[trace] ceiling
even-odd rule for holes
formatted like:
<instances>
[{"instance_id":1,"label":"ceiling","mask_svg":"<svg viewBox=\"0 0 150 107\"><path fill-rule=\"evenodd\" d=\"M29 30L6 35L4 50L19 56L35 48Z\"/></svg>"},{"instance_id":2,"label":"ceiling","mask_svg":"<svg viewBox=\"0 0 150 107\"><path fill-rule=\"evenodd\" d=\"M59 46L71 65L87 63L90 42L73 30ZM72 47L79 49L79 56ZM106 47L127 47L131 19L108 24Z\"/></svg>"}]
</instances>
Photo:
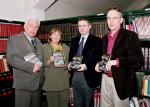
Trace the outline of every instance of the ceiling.
<instances>
[{"instance_id":1,"label":"ceiling","mask_svg":"<svg viewBox=\"0 0 150 107\"><path fill-rule=\"evenodd\" d=\"M46 9L45 8L46 15L45 13L46 19L46 20L57 19L71 17L87 15L95 14L100 13L104 13L109 7L116 6L116 5L120 7L123 11L129 10L142 9L146 7L150 7L150 0L54 0L56 1L52 4Z\"/></svg>"}]
</instances>

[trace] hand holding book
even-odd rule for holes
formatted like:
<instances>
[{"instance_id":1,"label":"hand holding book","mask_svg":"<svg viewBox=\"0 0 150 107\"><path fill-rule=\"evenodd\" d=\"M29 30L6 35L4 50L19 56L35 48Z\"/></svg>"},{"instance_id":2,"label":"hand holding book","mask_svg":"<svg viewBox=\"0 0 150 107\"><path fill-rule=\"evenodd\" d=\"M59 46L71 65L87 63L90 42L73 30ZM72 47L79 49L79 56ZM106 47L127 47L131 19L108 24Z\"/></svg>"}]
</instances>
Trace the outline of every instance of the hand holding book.
<instances>
[{"instance_id":1,"label":"hand holding book","mask_svg":"<svg viewBox=\"0 0 150 107\"><path fill-rule=\"evenodd\" d=\"M99 71L106 73L108 70L109 69L111 68L111 65L110 67L108 63L111 57L110 55L103 55L100 62L98 63Z\"/></svg>"},{"instance_id":2,"label":"hand holding book","mask_svg":"<svg viewBox=\"0 0 150 107\"><path fill-rule=\"evenodd\" d=\"M37 55L33 52L30 53L25 56L24 57L25 61L30 62L36 64L42 65L43 63L42 62Z\"/></svg>"},{"instance_id":3,"label":"hand holding book","mask_svg":"<svg viewBox=\"0 0 150 107\"><path fill-rule=\"evenodd\" d=\"M79 66L82 62L82 57L79 57L75 56L74 55L73 60L70 64L70 69L79 69Z\"/></svg>"},{"instance_id":4,"label":"hand holding book","mask_svg":"<svg viewBox=\"0 0 150 107\"><path fill-rule=\"evenodd\" d=\"M63 53L62 51L55 51L57 52L53 52L53 57L51 57L51 58L54 63L55 67L65 67L65 63Z\"/></svg>"},{"instance_id":5,"label":"hand holding book","mask_svg":"<svg viewBox=\"0 0 150 107\"><path fill-rule=\"evenodd\" d=\"M47 61L47 64L53 63L54 61L54 57L52 56L50 56Z\"/></svg>"}]
</instances>

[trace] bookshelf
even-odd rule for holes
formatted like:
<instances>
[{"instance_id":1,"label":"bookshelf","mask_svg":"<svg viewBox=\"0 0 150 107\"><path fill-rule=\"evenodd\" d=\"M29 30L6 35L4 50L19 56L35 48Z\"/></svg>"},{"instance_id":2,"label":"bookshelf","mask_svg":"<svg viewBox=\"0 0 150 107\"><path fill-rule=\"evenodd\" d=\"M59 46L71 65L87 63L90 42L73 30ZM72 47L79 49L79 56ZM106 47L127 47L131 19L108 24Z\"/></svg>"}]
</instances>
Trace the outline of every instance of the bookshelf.
<instances>
[{"instance_id":1,"label":"bookshelf","mask_svg":"<svg viewBox=\"0 0 150 107\"><path fill-rule=\"evenodd\" d=\"M144 95L142 94L143 90L143 82L145 77L144 76L150 75L150 8L146 9L136 10L125 11L123 14L125 21L123 24L123 27L129 30L133 31L137 33L141 42L141 46L144 57L145 63L141 70L137 71L137 76L139 87L138 98L145 99L150 99L150 95ZM48 34L49 30L54 27L58 27L62 29L63 34L62 41L69 44L72 38L77 35L79 34L77 26L77 23L78 19L84 18L89 20L91 23L92 24L91 33L101 38L108 32L108 29L106 21L106 14L94 14L96 15L81 16L68 18L53 20L42 21L40 29L38 33L39 37L43 34L42 39L43 43L46 42L47 42ZM147 89L148 90L150 90L150 84L148 84ZM148 79L149 81L150 79L150 78ZM150 81L148 82L150 83Z\"/></svg>"},{"instance_id":2,"label":"bookshelf","mask_svg":"<svg viewBox=\"0 0 150 107\"><path fill-rule=\"evenodd\" d=\"M14 89L12 88L13 80L13 73L11 67L8 65L7 60L5 54L6 54L7 44L8 38L13 35L16 34L21 33L19 32L23 31L23 26L22 24L24 23L20 22L14 21L0 20L0 106L2 107L6 107L12 105L14 105Z\"/></svg>"},{"instance_id":3,"label":"bookshelf","mask_svg":"<svg viewBox=\"0 0 150 107\"><path fill-rule=\"evenodd\" d=\"M69 44L72 38L78 35L79 34L77 24L78 19L84 18L89 20L91 23L92 24L91 33L97 35L95 36L101 37L105 35L103 34L106 34L108 30L107 28L107 24L105 18L106 20L106 15L102 14L97 14L99 15L95 15L81 16L68 18L60 19L53 20L41 21L41 25L38 33L37 36L38 37L42 40L42 43L46 43L48 38L48 33L53 27L57 27L61 29L62 31L62 42Z\"/></svg>"},{"instance_id":4,"label":"bookshelf","mask_svg":"<svg viewBox=\"0 0 150 107\"><path fill-rule=\"evenodd\" d=\"M148 106L150 99L150 8L148 9L142 10L126 11L125 13L126 25L126 29L133 31L137 33L141 43L141 46L144 58L144 66L138 71L136 73L138 84L138 95L136 96L138 100L139 106L146 107L150 107Z\"/></svg>"}]
</instances>

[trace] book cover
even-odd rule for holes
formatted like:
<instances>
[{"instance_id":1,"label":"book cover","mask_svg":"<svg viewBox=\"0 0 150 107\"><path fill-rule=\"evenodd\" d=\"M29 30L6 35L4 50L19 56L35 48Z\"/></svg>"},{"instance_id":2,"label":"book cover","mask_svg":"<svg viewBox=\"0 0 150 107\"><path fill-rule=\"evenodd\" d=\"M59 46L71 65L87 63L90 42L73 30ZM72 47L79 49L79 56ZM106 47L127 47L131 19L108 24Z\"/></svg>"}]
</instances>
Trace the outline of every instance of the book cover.
<instances>
[{"instance_id":1,"label":"book cover","mask_svg":"<svg viewBox=\"0 0 150 107\"><path fill-rule=\"evenodd\" d=\"M63 53L62 51L55 51L54 53L53 51L54 63L55 67L65 67L65 63Z\"/></svg>"}]
</instances>

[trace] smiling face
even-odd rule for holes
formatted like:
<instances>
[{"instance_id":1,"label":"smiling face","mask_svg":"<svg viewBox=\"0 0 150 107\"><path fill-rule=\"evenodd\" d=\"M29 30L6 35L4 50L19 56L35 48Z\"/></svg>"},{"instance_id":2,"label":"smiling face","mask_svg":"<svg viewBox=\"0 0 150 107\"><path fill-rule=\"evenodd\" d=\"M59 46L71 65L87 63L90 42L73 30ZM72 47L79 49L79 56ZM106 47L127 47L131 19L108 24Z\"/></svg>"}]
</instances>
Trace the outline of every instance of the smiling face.
<instances>
[{"instance_id":1,"label":"smiling face","mask_svg":"<svg viewBox=\"0 0 150 107\"><path fill-rule=\"evenodd\" d=\"M81 20L79 21L78 22L78 28L81 35L85 35L89 34L91 26L89 22L86 20Z\"/></svg>"},{"instance_id":2,"label":"smiling face","mask_svg":"<svg viewBox=\"0 0 150 107\"><path fill-rule=\"evenodd\" d=\"M109 12L108 10L107 17L107 23L109 28L112 32L117 30L121 25L123 21L123 19L122 15L119 11L115 10L110 10Z\"/></svg>"},{"instance_id":3,"label":"smiling face","mask_svg":"<svg viewBox=\"0 0 150 107\"><path fill-rule=\"evenodd\" d=\"M51 38L51 42L56 43L54 44L58 44L59 43L61 39L61 35L60 32L56 31L57 32L53 32L50 37Z\"/></svg>"},{"instance_id":4,"label":"smiling face","mask_svg":"<svg viewBox=\"0 0 150 107\"><path fill-rule=\"evenodd\" d=\"M39 28L39 22L36 20L31 19L29 20L24 24L24 28L25 32L28 36L33 37L36 35Z\"/></svg>"}]
</instances>

